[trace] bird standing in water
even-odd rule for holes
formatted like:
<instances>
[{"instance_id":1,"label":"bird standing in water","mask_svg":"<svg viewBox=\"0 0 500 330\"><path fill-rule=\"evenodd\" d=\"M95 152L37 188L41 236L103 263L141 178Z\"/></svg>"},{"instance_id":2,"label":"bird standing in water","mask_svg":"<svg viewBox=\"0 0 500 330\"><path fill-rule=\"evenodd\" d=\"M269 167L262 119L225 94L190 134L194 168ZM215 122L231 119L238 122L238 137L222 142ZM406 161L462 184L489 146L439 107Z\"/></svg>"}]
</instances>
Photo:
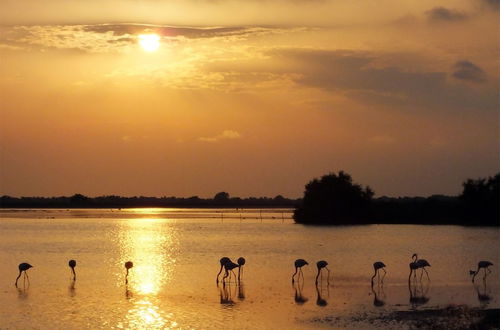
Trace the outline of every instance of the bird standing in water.
<instances>
[{"instance_id":1,"label":"bird standing in water","mask_svg":"<svg viewBox=\"0 0 500 330\"><path fill-rule=\"evenodd\" d=\"M326 261L322 260L320 261L318 261L317 264L318 271L315 282L317 285L318 281L318 278L320 274L322 269L325 268L328 272L327 282L329 283L329 277L330 271L327 267L328 263Z\"/></svg>"},{"instance_id":2,"label":"bird standing in water","mask_svg":"<svg viewBox=\"0 0 500 330\"><path fill-rule=\"evenodd\" d=\"M383 262L379 261L378 261L373 264L373 265L375 273L374 274L371 279L372 283L376 275L378 274L378 278L380 281L380 276L379 271L380 269L384 271L384 275L382 277L382 283L386 273L385 269L386 265Z\"/></svg>"},{"instance_id":3,"label":"bird standing in water","mask_svg":"<svg viewBox=\"0 0 500 330\"><path fill-rule=\"evenodd\" d=\"M412 261L410 264L410 273L409 277L410 279L411 275L413 271L416 278L416 270L420 268L422 269L422 271L420 279L422 279L423 274L424 270L428 278L429 281L430 279L427 270L424 268L428 266L430 267L431 266L426 259L418 259L418 255L413 253L412 257Z\"/></svg>"},{"instance_id":4,"label":"bird standing in water","mask_svg":"<svg viewBox=\"0 0 500 330\"><path fill-rule=\"evenodd\" d=\"M238 273L238 283L240 280L240 275L244 274L243 273L243 268L241 268L245 265L246 261L244 257L241 257L237 259L237 262L239 266Z\"/></svg>"},{"instance_id":5,"label":"bird standing in water","mask_svg":"<svg viewBox=\"0 0 500 330\"><path fill-rule=\"evenodd\" d=\"M128 279L129 269L133 268L133 262L129 261L125 262L126 273L125 284L128 284Z\"/></svg>"},{"instance_id":6,"label":"bird standing in water","mask_svg":"<svg viewBox=\"0 0 500 330\"><path fill-rule=\"evenodd\" d=\"M18 280L23 272L24 272L24 278L27 278L29 284L29 277L27 273L27 270L33 267L33 266L28 263L22 263L18 265L19 273L18 277L16 278L15 285L17 287Z\"/></svg>"},{"instance_id":7,"label":"bird standing in water","mask_svg":"<svg viewBox=\"0 0 500 330\"><path fill-rule=\"evenodd\" d=\"M298 272L298 279L300 279L300 277L301 273L303 278L302 268L301 270L301 268L306 265L308 265L308 262L303 259L297 259L294 263L295 268L295 272L292 276L292 283L294 283L294 277Z\"/></svg>"},{"instance_id":8,"label":"bird standing in water","mask_svg":"<svg viewBox=\"0 0 500 330\"><path fill-rule=\"evenodd\" d=\"M73 276L73 281L76 281L76 276L75 269L74 269L76 266L76 261L72 259L70 261L69 259L68 265L71 269Z\"/></svg>"},{"instance_id":9,"label":"bird standing in water","mask_svg":"<svg viewBox=\"0 0 500 330\"><path fill-rule=\"evenodd\" d=\"M235 263L231 262L233 261L229 261L224 264L225 274L223 278L223 282L229 276L230 278L230 274L229 271L231 271L236 278L236 275L233 270L234 269L240 266L239 265Z\"/></svg>"},{"instance_id":10,"label":"bird standing in water","mask_svg":"<svg viewBox=\"0 0 500 330\"><path fill-rule=\"evenodd\" d=\"M222 270L224 266L227 262L231 262L230 258L226 257L222 257L220 260L220 269L217 275L216 282L217 284L219 281L219 276L222 271Z\"/></svg>"},{"instance_id":11,"label":"bird standing in water","mask_svg":"<svg viewBox=\"0 0 500 330\"><path fill-rule=\"evenodd\" d=\"M488 268L494 264L488 261L481 261L478 263L478 267L476 271L470 271L470 274L473 275L472 280L473 283L474 281L476 276L481 268L485 269L484 270L484 274L483 279L485 279L488 274L491 273L491 270ZM488 270L488 273L487 272Z\"/></svg>"}]
</instances>

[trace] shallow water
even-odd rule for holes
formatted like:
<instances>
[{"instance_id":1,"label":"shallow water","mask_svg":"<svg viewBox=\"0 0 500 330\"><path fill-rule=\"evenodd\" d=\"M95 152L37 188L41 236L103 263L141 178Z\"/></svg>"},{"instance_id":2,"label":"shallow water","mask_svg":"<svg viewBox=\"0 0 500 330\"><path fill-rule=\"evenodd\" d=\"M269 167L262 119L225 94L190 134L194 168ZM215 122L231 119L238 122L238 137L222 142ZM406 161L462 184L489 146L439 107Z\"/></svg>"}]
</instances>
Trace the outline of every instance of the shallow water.
<instances>
[{"instance_id":1,"label":"shallow water","mask_svg":"<svg viewBox=\"0 0 500 330\"><path fill-rule=\"evenodd\" d=\"M289 328L323 328L322 317L363 316L384 311L433 308L456 304L466 304L472 307L498 308L500 293L499 247L500 231L494 228L467 228L456 226L381 225L342 227L309 227L293 224L290 210L271 210L125 209L116 210L0 210L0 328L151 328L208 329L231 328L246 329ZM247 259L241 286L233 280L226 285L215 285L221 256L228 256L235 261L240 255ZM428 268L430 280L418 281L421 273L408 289L409 258L415 251L433 265ZM495 264L485 283L479 275L475 286L470 282L469 269L475 268L479 260L489 260ZM386 264L387 273L383 285L371 289L372 263L378 259ZM293 261L298 258L307 259L311 265L303 267L304 279L292 286ZM326 271L317 288L314 282L316 271L315 260L327 259L331 271L329 285ZM30 283L21 277L18 290L14 285L19 262L28 262L35 267L28 271ZM77 280L73 283L67 261L77 259ZM124 263L127 259L134 262L126 287Z\"/></svg>"}]
</instances>

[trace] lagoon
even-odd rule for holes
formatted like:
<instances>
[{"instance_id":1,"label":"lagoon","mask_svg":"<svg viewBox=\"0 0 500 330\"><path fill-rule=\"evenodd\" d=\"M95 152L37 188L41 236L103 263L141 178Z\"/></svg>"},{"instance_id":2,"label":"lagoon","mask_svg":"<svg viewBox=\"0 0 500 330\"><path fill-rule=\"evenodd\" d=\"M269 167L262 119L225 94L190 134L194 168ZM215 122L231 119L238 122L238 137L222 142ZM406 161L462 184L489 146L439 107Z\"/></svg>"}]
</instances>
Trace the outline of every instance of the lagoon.
<instances>
[{"instance_id":1,"label":"lagoon","mask_svg":"<svg viewBox=\"0 0 500 330\"><path fill-rule=\"evenodd\" d=\"M115 210L81 209L7 210L0 210L0 328L85 328L268 329L321 328L328 327L367 328L380 326L367 320L372 316L397 311L435 309L455 305L465 305L471 308L490 309L499 307L500 287L500 258L498 252L500 233L498 228L472 228L457 226L383 225L328 227L305 226L292 223L290 209L245 210L211 209L131 209ZM224 286L215 284L220 260L225 255L234 261L241 256L247 258L241 285L233 281ZM431 281L424 280L414 293L408 287L409 263L414 252L432 264L428 269ZM480 275L473 286L468 271L476 268L479 260L493 261L491 274L484 283ZM372 264L379 259L386 264L387 275L382 286L371 288ZM331 273L329 284L324 276L317 288L314 282L316 271L315 261L328 260ZM293 263L296 258L305 258L311 265L303 267L304 281L292 286ZM31 282L14 287L19 262L28 262L35 267L28 271ZM67 263L69 259L77 259L77 280L73 284ZM135 262L126 287L124 263L127 259Z\"/></svg>"}]
</instances>

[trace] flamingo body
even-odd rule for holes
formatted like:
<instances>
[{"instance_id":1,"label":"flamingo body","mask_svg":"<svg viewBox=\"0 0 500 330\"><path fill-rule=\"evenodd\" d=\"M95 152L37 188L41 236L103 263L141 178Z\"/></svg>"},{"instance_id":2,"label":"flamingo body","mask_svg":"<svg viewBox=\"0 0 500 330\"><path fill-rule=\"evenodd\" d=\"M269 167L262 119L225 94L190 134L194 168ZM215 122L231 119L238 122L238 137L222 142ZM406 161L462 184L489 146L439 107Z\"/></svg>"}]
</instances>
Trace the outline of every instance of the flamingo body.
<instances>
[{"instance_id":1,"label":"flamingo body","mask_svg":"<svg viewBox=\"0 0 500 330\"><path fill-rule=\"evenodd\" d=\"M229 261L224 264L225 274L223 278L223 282L229 275L230 277L230 270L234 275L233 269L238 268L239 266L239 265L231 261Z\"/></svg>"}]
</instances>

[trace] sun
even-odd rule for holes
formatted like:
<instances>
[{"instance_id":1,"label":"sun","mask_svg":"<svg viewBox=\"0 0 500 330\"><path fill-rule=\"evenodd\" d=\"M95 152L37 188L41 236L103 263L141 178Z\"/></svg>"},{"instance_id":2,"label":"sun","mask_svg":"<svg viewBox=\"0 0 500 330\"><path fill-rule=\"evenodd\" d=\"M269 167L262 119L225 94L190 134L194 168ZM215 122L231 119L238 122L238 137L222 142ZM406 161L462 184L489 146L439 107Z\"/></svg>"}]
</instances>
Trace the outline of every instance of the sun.
<instances>
[{"instance_id":1,"label":"sun","mask_svg":"<svg viewBox=\"0 0 500 330\"><path fill-rule=\"evenodd\" d=\"M157 50L159 48L160 44L160 38L161 37L156 34L142 34L138 36L140 46L146 51L149 52L153 52Z\"/></svg>"}]
</instances>

